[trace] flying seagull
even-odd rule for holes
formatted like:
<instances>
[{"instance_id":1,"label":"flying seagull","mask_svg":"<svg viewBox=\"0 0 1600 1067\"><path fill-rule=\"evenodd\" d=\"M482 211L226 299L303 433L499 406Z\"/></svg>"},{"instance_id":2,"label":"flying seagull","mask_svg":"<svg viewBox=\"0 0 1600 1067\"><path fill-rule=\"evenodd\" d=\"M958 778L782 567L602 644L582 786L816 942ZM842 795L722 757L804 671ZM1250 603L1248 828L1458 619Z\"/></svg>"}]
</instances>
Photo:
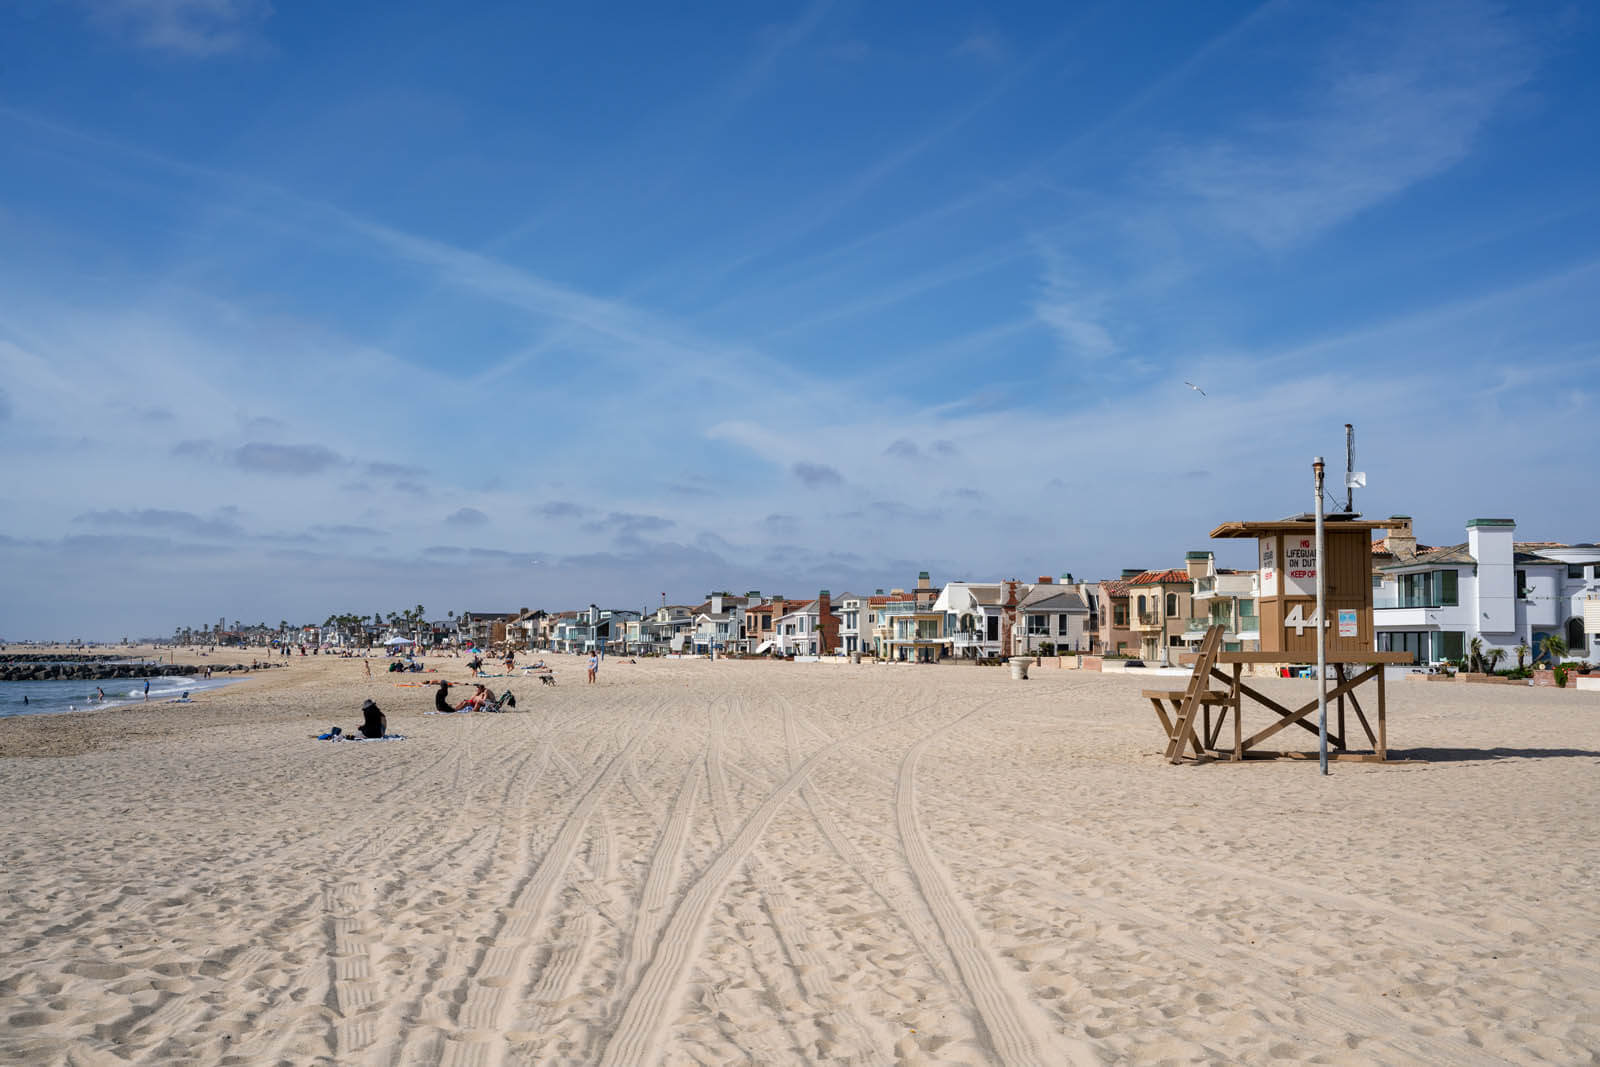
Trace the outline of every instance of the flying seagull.
<instances>
[{"instance_id":1,"label":"flying seagull","mask_svg":"<svg viewBox=\"0 0 1600 1067\"><path fill-rule=\"evenodd\" d=\"M1203 396L1207 395L1203 389L1193 383L1186 380L1184 384L1193 390L1199 393Z\"/></svg>"}]
</instances>

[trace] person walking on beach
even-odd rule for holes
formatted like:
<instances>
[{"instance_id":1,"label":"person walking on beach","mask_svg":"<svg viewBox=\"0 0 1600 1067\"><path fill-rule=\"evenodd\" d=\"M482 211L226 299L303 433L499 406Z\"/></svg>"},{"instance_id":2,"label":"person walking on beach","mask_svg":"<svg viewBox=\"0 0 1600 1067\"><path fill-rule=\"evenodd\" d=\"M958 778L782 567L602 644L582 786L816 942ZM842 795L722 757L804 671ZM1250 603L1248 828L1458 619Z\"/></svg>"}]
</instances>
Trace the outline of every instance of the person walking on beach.
<instances>
[{"instance_id":1,"label":"person walking on beach","mask_svg":"<svg viewBox=\"0 0 1600 1067\"><path fill-rule=\"evenodd\" d=\"M592 651L588 662L587 677L588 683L592 684L596 683L599 666L599 656L598 651Z\"/></svg>"},{"instance_id":2,"label":"person walking on beach","mask_svg":"<svg viewBox=\"0 0 1600 1067\"><path fill-rule=\"evenodd\" d=\"M150 683L147 677L144 682L143 693L143 697L146 702L148 701L150 687Z\"/></svg>"},{"instance_id":3,"label":"person walking on beach","mask_svg":"<svg viewBox=\"0 0 1600 1067\"><path fill-rule=\"evenodd\" d=\"M369 681L372 677L371 667L370 664L370 660L364 658L363 661L366 677Z\"/></svg>"}]
</instances>

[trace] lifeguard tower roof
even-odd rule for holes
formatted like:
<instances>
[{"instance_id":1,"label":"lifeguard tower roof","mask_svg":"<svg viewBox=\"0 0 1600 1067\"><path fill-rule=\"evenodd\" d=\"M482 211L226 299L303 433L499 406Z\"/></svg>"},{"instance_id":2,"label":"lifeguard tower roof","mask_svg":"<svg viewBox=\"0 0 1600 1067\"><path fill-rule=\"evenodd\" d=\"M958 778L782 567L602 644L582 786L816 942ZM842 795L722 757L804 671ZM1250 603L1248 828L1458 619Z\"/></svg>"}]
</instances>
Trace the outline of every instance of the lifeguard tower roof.
<instances>
[{"instance_id":1,"label":"lifeguard tower roof","mask_svg":"<svg viewBox=\"0 0 1600 1067\"><path fill-rule=\"evenodd\" d=\"M1214 529L1209 536L1214 539L1257 538L1274 534L1314 532L1315 520L1313 515L1301 515L1274 521L1243 521L1223 523ZM1388 529L1393 523L1385 521L1360 520L1358 516L1340 514L1324 516L1325 525L1341 531Z\"/></svg>"}]
</instances>

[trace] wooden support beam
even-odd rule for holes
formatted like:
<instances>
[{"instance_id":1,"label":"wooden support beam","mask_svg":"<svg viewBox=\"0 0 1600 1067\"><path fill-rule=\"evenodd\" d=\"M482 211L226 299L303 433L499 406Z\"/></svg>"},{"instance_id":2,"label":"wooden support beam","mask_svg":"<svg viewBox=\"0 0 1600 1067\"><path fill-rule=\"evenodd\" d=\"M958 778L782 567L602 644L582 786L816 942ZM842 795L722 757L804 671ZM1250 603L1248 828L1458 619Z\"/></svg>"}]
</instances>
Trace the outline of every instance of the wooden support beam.
<instances>
[{"instance_id":1,"label":"wooden support beam","mask_svg":"<svg viewBox=\"0 0 1600 1067\"><path fill-rule=\"evenodd\" d=\"M1377 746L1377 740L1354 691L1351 691L1348 695L1351 704L1358 718L1369 741L1376 752Z\"/></svg>"},{"instance_id":2,"label":"wooden support beam","mask_svg":"<svg viewBox=\"0 0 1600 1067\"><path fill-rule=\"evenodd\" d=\"M1385 677L1380 667L1377 678L1378 695L1377 712L1377 733L1376 754L1382 759L1387 760L1386 732Z\"/></svg>"},{"instance_id":3,"label":"wooden support beam","mask_svg":"<svg viewBox=\"0 0 1600 1067\"><path fill-rule=\"evenodd\" d=\"M1314 699L1298 710L1285 714L1281 710L1279 721L1268 726L1245 741L1244 748L1249 749L1290 725L1303 722L1306 716L1317 709L1318 701ZM1342 683L1327 696L1338 696L1369 679L1375 674L1381 674L1382 666L1378 665L1370 668L1354 678ZM1331 734L1328 740L1340 749L1345 748L1342 737L1336 739ZM1310 727L1316 733L1316 727Z\"/></svg>"}]
</instances>

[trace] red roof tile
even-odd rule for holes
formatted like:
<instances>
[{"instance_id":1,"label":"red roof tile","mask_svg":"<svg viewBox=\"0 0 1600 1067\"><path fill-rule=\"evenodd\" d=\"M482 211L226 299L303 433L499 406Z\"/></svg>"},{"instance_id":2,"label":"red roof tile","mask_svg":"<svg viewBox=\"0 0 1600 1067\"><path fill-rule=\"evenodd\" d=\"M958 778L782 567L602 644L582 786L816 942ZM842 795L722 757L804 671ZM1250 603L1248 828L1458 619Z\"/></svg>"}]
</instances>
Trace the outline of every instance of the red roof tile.
<instances>
[{"instance_id":1,"label":"red roof tile","mask_svg":"<svg viewBox=\"0 0 1600 1067\"><path fill-rule=\"evenodd\" d=\"M1129 580L1131 584L1137 585L1189 583L1191 580L1187 570L1175 568L1162 571L1147 571Z\"/></svg>"}]
</instances>

